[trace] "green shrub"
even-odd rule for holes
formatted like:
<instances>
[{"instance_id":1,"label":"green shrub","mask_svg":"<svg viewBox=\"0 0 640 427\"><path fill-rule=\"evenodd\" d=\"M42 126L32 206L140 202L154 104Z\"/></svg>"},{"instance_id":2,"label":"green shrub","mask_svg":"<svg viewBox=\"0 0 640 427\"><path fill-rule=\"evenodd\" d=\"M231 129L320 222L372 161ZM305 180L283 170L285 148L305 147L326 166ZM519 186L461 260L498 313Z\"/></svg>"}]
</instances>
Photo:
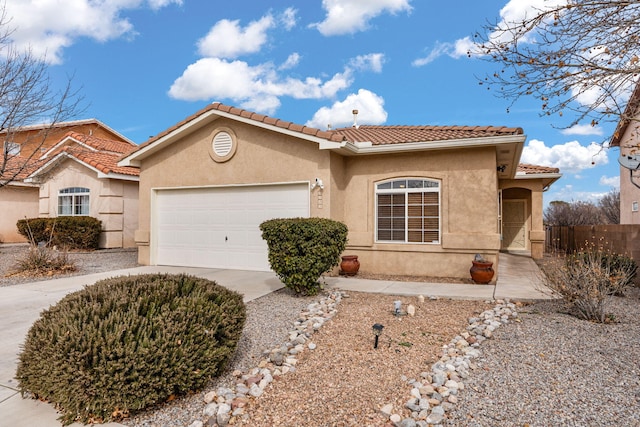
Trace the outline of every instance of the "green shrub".
<instances>
[{"instance_id":1,"label":"green shrub","mask_svg":"<svg viewBox=\"0 0 640 427\"><path fill-rule=\"evenodd\" d=\"M17 225L18 231L30 241L36 243L45 242L48 247L55 246L69 250L76 249L98 249L101 229L101 221L95 218L87 216L63 216L54 218L33 218L18 220Z\"/></svg>"},{"instance_id":2,"label":"green shrub","mask_svg":"<svg viewBox=\"0 0 640 427\"><path fill-rule=\"evenodd\" d=\"M124 276L103 280L65 297L59 303L42 313L29 331L19 359L17 374L21 391L56 404L62 412L61 421L66 425L76 421L87 423L114 420L154 404L165 402L168 398L203 388L211 378L220 374L234 353L244 325L246 313L241 295L208 280L185 275L155 275Z\"/></svg>"},{"instance_id":3,"label":"green shrub","mask_svg":"<svg viewBox=\"0 0 640 427\"><path fill-rule=\"evenodd\" d=\"M553 259L543 266L543 284L563 300L579 318L603 323L607 321L610 313L606 313L607 301L611 296L624 294L625 289L631 284L637 268L635 263L625 257L608 252L592 245L573 254Z\"/></svg>"},{"instance_id":4,"label":"green shrub","mask_svg":"<svg viewBox=\"0 0 640 427\"><path fill-rule=\"evenodd\" d=\"M286 286L299 294L316 295L322 287L317 281L321 275L339 264L339 256L344 251L347 240L347 228L343 223L323 218L292 218L290 219L274 219L263 222L260 226L263 239L267 242L269 249L269 260L271 267Z\"/></svg>"}]
</instances>

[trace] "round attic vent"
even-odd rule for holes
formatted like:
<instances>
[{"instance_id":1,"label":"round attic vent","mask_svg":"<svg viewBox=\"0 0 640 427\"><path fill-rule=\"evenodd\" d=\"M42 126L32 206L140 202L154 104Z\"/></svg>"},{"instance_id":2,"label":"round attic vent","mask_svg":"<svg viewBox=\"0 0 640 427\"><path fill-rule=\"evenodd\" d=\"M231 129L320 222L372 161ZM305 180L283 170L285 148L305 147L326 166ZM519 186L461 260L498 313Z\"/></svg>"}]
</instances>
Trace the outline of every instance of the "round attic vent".
<instances>
[{"instance_id":1,"label":"round attic vent","mask_svg":"<svg viewBox=\"0 0 640 427\"><path fill-rule=\"evenodd\" d=\"M219 129L214 132L209 153L212 159L217 162L224 162L229 160L235 153L237 144L235 135L228 129Z\"/></svg>"},{"instance_id":2,"label":"round attic vent","mask_svg":"<svg viewBox=\"0 0 640 427\"><path fill-rule=\"evenodd\" d=\"M220 132L214 137L213 144L213 149L215 154L220 157L224 157L228 155L231 151L233 147L233 141L230 134L226 132Z\"/></svg>"}]
</instances>

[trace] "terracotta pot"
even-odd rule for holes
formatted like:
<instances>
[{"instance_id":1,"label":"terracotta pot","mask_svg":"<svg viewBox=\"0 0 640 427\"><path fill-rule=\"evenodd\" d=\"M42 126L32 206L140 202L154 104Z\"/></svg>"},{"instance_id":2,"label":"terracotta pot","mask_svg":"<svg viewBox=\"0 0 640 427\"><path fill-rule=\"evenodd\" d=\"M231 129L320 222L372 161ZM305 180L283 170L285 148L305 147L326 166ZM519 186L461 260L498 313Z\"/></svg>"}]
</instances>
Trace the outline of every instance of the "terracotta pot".
<instances>
[{"instance_id":1,"label":"terracotta pot","mask_svg":"<svg viewBox=\"0 0 640 427\"><path fill-rule=\"evenodd\" d=\"M494 271L492 267L493 263L491 262L482 262L473 260L470 270L470 274L473 281L478 284L488 284L492 279L494 275Z\"/></svg>"},{"instance_id":2,"label":"terracotta pot","mask_svg":"<svg viewBox=\"0 0 640 427\"><path fill-rule=\"evenodd\" d=\"M340 273L344 275L355 275L359 272L360 263L357 255L345 255L341 257L342 261L340 265L341 271Z\"/></svg>"}]
</instances>

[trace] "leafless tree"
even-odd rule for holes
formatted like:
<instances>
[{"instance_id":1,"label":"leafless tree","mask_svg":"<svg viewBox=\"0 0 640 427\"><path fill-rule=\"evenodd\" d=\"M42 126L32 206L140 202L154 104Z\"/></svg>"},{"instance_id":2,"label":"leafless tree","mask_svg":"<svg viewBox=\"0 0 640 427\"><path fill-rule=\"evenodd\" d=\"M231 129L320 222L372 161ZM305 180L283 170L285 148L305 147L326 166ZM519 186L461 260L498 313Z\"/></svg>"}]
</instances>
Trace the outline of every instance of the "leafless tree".
<instances>
[{"instance_id":1,"label":"leafless tree","mask_svg":"<svg viewBox=\"0 0 640 427\"><path fill-rule=\"evenodd\" d=\"M574 202L552 201L544 212L544 221L546 225L555 226L593 225L603 224L603 216L601 210L594 204L590 202L580 201Z\"/></svg>"},{"instance_id":2,"label":"leafless tree","mask_svg":"<svg viewBox=\"0 0 640 427\"><path fill-rule=\"evenodd\" d=\"M23 173L30 168L37 159L49 132L53 130L59 122L72 118L81 112L81 98L78 93L72 89L71 78L67 79L66 85L61 90L56 90L50 76L46 58L36 57L31 50L21 51L12 42L11 18L7 15L6 4L0 6L0 138L2 150L0 157L0 188L20 178ZM45 124L37 134L30 136L30 141L21 141L22 150L17 150L16 141L17 132L26 125Z\"/></svg>"},{"instance_id":3,"label":"leafless tree","mask_svg":"<svg viewBox=\"0 0 640 427\"><path fill-rule=\"evenodd\" d=\"M598 205L602 213L603 219L610 224L620 224L620 190L612 190L604 196L599 200Z\"/></svg>"},{"instance_id":4,"label":"leafless tree","mask_svg":"<svg viewBox=\"0 0 640 427\"><path fill-rule=\"evenodd\" d=\"M616 122L624 117L625 104L636 83L640 70L640 2L636 0L569 0L543 2L540 8L532 10L521 19L505 19L501 22L485 26L482 32L475 36L476 47L469 50L469 56L479 56L498 65L497 71L483 79L481 83L497 90L500 95L514 102L523 97L533 97L540 101L541 115L555 115L566 118L558 120L562 127L589 123L593 126L609 121Z\"/></svg>"}]
</instances>

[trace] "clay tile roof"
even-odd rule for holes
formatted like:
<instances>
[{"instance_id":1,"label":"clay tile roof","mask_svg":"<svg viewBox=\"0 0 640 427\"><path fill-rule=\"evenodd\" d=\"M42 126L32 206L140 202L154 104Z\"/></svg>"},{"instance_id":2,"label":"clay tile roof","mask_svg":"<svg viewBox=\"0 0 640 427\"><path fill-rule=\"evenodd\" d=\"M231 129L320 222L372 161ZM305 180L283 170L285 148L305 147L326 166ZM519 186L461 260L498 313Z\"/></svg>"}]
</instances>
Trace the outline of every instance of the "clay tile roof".
<instances>
[{"instance_id":1,"label":"clay tile roof","mask_svg":"<svg viewBox=\"0 0 640 427\"><path fill-rule=\"evenodd\" d=\"M557 168L521 163L518 165L517 172L528 174L552 174L552 173L556 174L560 172L559 168Z\"/></svg>"},{"instance_id":2,"label":"clay tile roof","mask_svg":"<svg viewBox=\"0 0 640 427\"><path fill-rule=\"evenodd\" d=\"M120 154L116 154L108 152L97 152L76 146L74 147L65 147L63 151L75 158L93 167L106 174L113 173L134 176L139 176L139 168L133 167L124 167L116 165L123 156Z\"/></svg>"},{"instance_id":3,"label":"clay tile roof","mask_svg":"<svg viewBox=\"0 0 640 427\"><path fill-rule=\"evenodd\" d=\"M0 175L0 181L7 179L18 181L22 181L47 162L45 160L35 159L29 159L26 157L18 156L8 158L5 166L4 173Z\"/></svg>"},{"instance_id":4,"label":"clay tile roof","mask_svg":"<svg viewBox=\"0 0 640 427\"><path fill-rule=\"evenodd\" d=\"M497 136L518 135L524 134L522 128L483 126L479 126L475 127L471 126L372 126L365 125L357 127L335 129L335 132L344 136L348 141L355 142L370 142L374 145L396 144L403 143L435 141L440 141Z\"/></svg>"},{"instance_id":5,"label":"clay tile roof","mask_svg":"<svg viewBox=\"0 0 640 427\"><path fill-rule=\"evenodd\" d=\"M216 102L208 105L204 108L148 140L138 147L141 148L151 144L156 141L182 127L201 116L213 110L223 112L254 121L284 129L298 132L335 142L341 142L345 139L342 135L332 131L326 131L274 118Z\"/></svg>"},{"instance_id":6,"label":"clay tile roof","mask_svg":"<svg viewBox=\"0 0 640 427\"><path fill-rule=\"evenodd\" d=\"M99 151L101 151L119 154L128 154L136 149L137 145L131 143L92 136L75 132L68 132L65 137L70 137L87 145Z\"/></svg>"}]
</instances>

